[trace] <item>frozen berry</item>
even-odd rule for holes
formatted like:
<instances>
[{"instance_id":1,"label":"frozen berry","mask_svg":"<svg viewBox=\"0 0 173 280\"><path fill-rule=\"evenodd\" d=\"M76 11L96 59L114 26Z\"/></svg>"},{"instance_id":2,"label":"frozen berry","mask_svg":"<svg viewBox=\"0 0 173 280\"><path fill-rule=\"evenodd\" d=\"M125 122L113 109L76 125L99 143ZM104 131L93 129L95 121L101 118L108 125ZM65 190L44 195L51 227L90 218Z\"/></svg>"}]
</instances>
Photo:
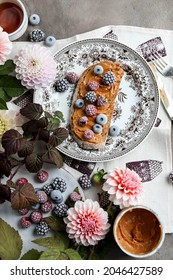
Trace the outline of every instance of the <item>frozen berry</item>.
<instances>
[{"instance_id":1,"label":"frozen berry","mask_svg":"<svg viewBox=\"0 0 173 280\"><path fill-rule=\"evenodd\" d=\"M104 114L99 114L98 116L97 114L96 121L97 123L101 125L105 125L107 123L108 119L106 115Z\"/></svg>"},{"instance_id":2,"label":"frozen berry","mask_svg":"<svg viewBox=\"0 0 173 280\"><path fill-rule=\"evenodd\" d=\"M55 190L59 190L60 192L64 192L67 188L67 187L66 183L64 179L59 177L57 177L53 180L52 184L52 188Z\"/></svg>"},{"instance_id":3,"label":"frozen berry","mask_svg":"<svg viewBox=\"0 0 173 280\"><path fill-rule=\"evenodd\" d=\"M79 79L78 75L74 72L69 72L68 74L67 72L66 79L67 79L69 83L74 84L79 80Z\"/></svg>"},{"instance_id":4,"label":"frozen berry","mask_svg":"<svg viewBox=\"0 0 173 280\"><path fill-rule=\"evenodd\" d=\"M93 116L97 114L97 110L95 106L91 104L90 104L86 106L85 111L86 115L89 116Z\"/></svg>"},{"instance_id":5,"label":"frozen berry","mask_svg":"<svg viewBox=\"0 0 173 280\"><path fill-rule=\"evenodd\" d=\"M88 123L88 118L86 116L82 116L81 118L80 116L79 122L78 122L80 126L86 126Z\"/></svg>"},{"instance_id":6,"label":"frozen berry","mask_svg":"<svg viewBox=\"0 0 173 280\"><path fill-rule=\"evenodd\" d=\"M91 180L87 174L83 174L79 179L79 183L82 188L85 189L89 189L91 186Z\"/></svg>"},{"instance_id":7,"label":"frozen berry","mask_svg":"<svg viewBox=\"0 0 173 280\"><path fill-rule=\"evenodd\" d=\"M32 42L40 42L44 40L45 38L45 33L39 29L33 29L35 30L31 31L29 35L31 43Z\"/></svg>"},{"instance_id":8,"label":"frozen berry","mask_svg":"<svg viewBox=\"0 0 173 280\"><path fill-rule=\"evenodd\" d=\"M118 136L120 132L120 128L116 125L112 125L109 130L109 135L112 136Z\"/></svg>"},{"instance_id":9,"label":"frozen berry","mask_svg":"<svg viewBox=\"0 0 173 280\"><path fill-rule=\"evenodd\" d=\"M31 222L34 223L39 223L42 219L42 215L41 211L33 211L32 213L31 211L30 218Z\"/></svg>"},{"instance_id":10,"label":"frozen berry","mask_svg":"<svg viewBox=\"0 0 173 280\"><path fill-rule=\"evenodd\" d=\"M26 215L29 211L29 209L27 208L22 208L24 209L19 209L18 212L20 215Z\"/></svg>"},{"instance_id":11,"label":"frozen berry","mask_svg":"<svg viewBox=\"0 0 173 280\"><path fill-rule=\"evenodd\" d=\"M86 140L89 140L93 138L94 136L94 132L92 130L88 129L84 131L83 135Z\"/></svg>"},{"instance_id":12,"label":"frozen berry","mask_svg":"<svg viewBox=\"0 0 173 280\"><path fill-rule=\"evenodd\" d=\"M96 104L98 107L102 107L106 105L107 102L106 101L105 97L101 95L99 95L97 99Z\"/></svg>"},{"instance_id":13,"label":"frozen berry","mask_svg":"<svg viewBox=\"0 0 173 280\"><path fill-rule=\"evenodd\" d=\"M96 81L91 81L86 85L88 86L90 90L95 91L99 89L99 83Z\"/></svg>"},{"instance_id":14,"label":"frozen berry","mask_svg":"<svg viewBox=\"0 0 173 280\"><path fill-rule=\"evenodd\" d=\"M68 90L69 86L69 81L68 83L67 79L64 78L62 79L57 80L54 84L54 87L57 92L66 92L64 91Z\"/></svg>"},{"instance_id":15,"label":"frozen berry","mask_svg":"<svg viewBox=\"0 0 173 280\"><path fill-rule=\"evenodd\" d=\"M94 91L90 91L86 93L85 96L85 100L90 103L94 103L96 101L97 97L96 93Z\"/></svg>"},{"instance_id":16,"label":"frozen berry","mask_svg":"<svg viewBox=\"0 0 173 280\"><path fill-rule=\"evenodd\" d=\"M62 203L61 203L59 204L58 204L54 207L53 212L56 216L61 217L65 217L67 214L68 206L66 204Z\"/></svg>"},{"instance_id":17,"label":"frozen berry","mask_svg":"<svg viewBox=\"0 0 173 280\"><path fill-rule=\"evenodd\" d=\"M41 204L41 208L42 212L47 213L51 211L53 206L52 207L52 202L50 201L48 201L43 204Z\"/></svg>"},{"instance_id":18,"label":"frozen berry","mask_svg":"<svg viewBox=\"0 0 173 280\"><path fill-rule=\"evenodd\" d=\"M29 17L29 21L31 25L38 25L40 23L40 19L39 15L35 14L34 14Z\"/></svg>"},{"instance_id":19,"label":"frozen berry","mask_svg":"<svg viewBox=\"0 0 173 280\"><path fill-rule=\"evenodd\" d=\"M93 127L93 131L96 133L101 133L102 131L102 126L99 124L95 124Z\"/></svg>"},{"instance_id":20,"label":"frozen berry","mask_svg":"<svg viewBox=\"0 0 173 280\"><path fill-rule=\"evenodd\" d=\"M44 191L47 195L51 195L50 194L53 189L51 184L45 184L42 188L41 190Z\"/></svg>"},{"instance_id":21,"label":"frozen berry","mask_svg":"<svg viewBox=\"0 0 173 280\"><path fill-rule=\"evenodd\" d=\"M173 173L172 171L169 175L169 179L173 182Z\"/></svg>"},{"instance_id":22,"label":"frozen berry","mask_svg":"<svg viewBox=\"0 0 173 280\"><path fill-rule=\"evenodd\" d=\"M36 193L36 194L39 201L39 203L45 203L48 199L47 195L43 190L42 192L41 190Z\"/></svg>"},{"instance_id":23,"label":"frozen berry","mask_svg":"<svg viewBox=\"0 0 173 280\"><path fill-rule=\"evenodd\" d=\"M16 183L17 186L22 186L27 183L28 183L28 180L26 178L22 177L23 178L19 178Z\"/></svg>"},{"instance_id":24,"label":"frozen berry","mask_svg":"<svg viewBox=\"0 0 173 280\"><path fill-rule=\"evenodd\" d=\"M39 170L41 171L38 171L36 176L37 176L38 181L41 183L46 182L48 178L48 172L44 170Z\"/></svg>"},{"instance_id":25,"label":"frozen berry","mask_svg":"<svg viewBox=\"0 0 173 280\"><path fill-rule=\"evenodd\" d=\"M82 99L77 99L75 102L75 106L78 108L82 108L84 105L84 100Z\"/></svg>"},{"instance_id":26,"label":"frozen berry","mask_svg":"<svg viewBox=\"0 0 173 280\"><path fill-rule=\"evenodd\" d=\"M73 191L70 195L70 198L72 202L77 202L75 201L81 200L81 195L78 193L74 191L74 193Z\"/></svg>"},{"instance_id":27,"label":"frozen berry","mask_svg":"<svg viewBox=\"0 0 173 280\"><path fill-rule=\"evenodd\" d=\"M53 190L50 194L51 199L57 204L62 203L63 199L62 193L58 190Z\"/></svg>"},{"instance_id":28,"label":"frozen berry","mask_svg":"<svg viewBox=\"0 0 173 280\"><path fill-rule=\"evenodd\" d=\"M55 44L56 40L57 39L53 36L50 36L46 37L45 41L45 45L49 47L53 46Z\"/></svg>"},{"instance_id":29,"label":"frozen berry","mask_svg":"<svg viewBox=\"0 0 173 280\"><path fill-rule=\"evenodd\" d=\"M20 226L23 228L27 228L31 226L31 222L29 218L30 217L22 217L19 221Z\"/></svg>"},{"instance_id":30,"label":"frozen berry","mask_svg":"<svg viewBox=\"0 0 173 280\"><path fill-rule=\"evenodd\" d=\"M108 86L113 84L115 81L115 76L113 72L111 71L109 71L105 73L103 77L103 83L104 85L108 85Z\"/></svg>"},{"instance_id":31,"label":"frozen berry","mask_svg":"<svg viewBox=\"0 0 173 280\"><path fill-rule=\"evenodd\" d=\"M110 202L109 197L110 196L109 193L104 191L104 192L101 193L100 198L100 206L103 208L108 206Z\"/></svg>"},{"instance_id":32,"label":"frozen berry","mask_svg":"<svg viewBox=\"0 0 173 280\"><path fill-rule=\"evenodd\" d=\"M44 236L45 235L49 232L49 227L47 223L43 221L40 222L40 223L36 225L35 229L35 233L38 235Z\"/></svg>"},{"instance_id":33,"label":"frozen berry","mask_svg":"<svg viewBox=\"0 0 173 280\"><path fill-rule=\"evenodd\" d=\"M94 73L97 75L101 75L103 72L103 67L100 65L96 65L94 68Z\"/></svg>"}]
</instances>

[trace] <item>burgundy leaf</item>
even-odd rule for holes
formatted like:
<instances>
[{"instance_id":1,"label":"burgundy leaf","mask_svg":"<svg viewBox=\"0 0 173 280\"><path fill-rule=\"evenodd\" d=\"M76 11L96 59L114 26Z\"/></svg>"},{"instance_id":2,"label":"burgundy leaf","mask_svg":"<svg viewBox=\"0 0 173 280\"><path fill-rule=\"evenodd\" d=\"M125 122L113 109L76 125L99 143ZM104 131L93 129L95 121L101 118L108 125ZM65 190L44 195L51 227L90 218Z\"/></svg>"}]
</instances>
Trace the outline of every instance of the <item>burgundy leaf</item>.
<instances>
[{"instance_id":1,"label":"burgundy leaf","mask_svg":"<svg viewBox=\"0 0 173 280\"><path fill-rule=\"evenodd\" d=\"M69 133L67 129L60 127L61 128L57 128L50 137L49 140L49 144L54 147L58 146L59 145L68 137L68 133Z\"/></svg>"},{"instance_id":2,"label":"burgundy leaf","mask_svg":"<svg viewBox=\"0 0 173 280\"><path fill-rule=\"evenodd\" d=\"M43 109L41 105L40 104L32 103L28 103L27 105L20 110L20 113L27 118L31 120L35 119L38 120L41 116L43 112Z\"/></svg>"},{"instance_id":3,"label":"burgundy leaf","mask_svg":"<svg viewBox=\"0 0 173 280\"><path fill-rule=\"evenodd\" d=\"M0 156L0 172L1 176L4 175L7 177L9 177L10 173L11 173L12 167L10 161L9 162L8 157L5 153L1 153Z\"/></svg>"},{"instance_id":4,"label":"burgundy leaf","mask_svg":"<svg viewBox=\"0 0 173 280\"><path fill-rule=\"evenodd\" d=\"M3 185L0 185L0 199L4 200L3 199L10 201L11 197L10 199L11 193L11 191L9 186L5 185L1 184Z\"/></svg>"},{"instance_id":5,"label":"burgundy leaf","mask_svg":"<svg viewBox=\"0 0 173 280\"><path fill-rule=\"evenodd\" d=\"M26 157L25 164L27 170L32 173L36 173L37 172L42 168L43 164L42 156L41 155L36 153L34 153L30 154L30 155Z\"/></svg>"},{"instance_id":6,"label":"burgundy leaf","mask_svg":"<svg viewBox=\"0 0 173 280\"><path fill-rule=\"evenodd\" d=\"M50 133L48 130L44 129L39 129L39 140L44 140L42 141L48 142Z\"/></svg>"},{"instance_id":7,"label":"burgundy leaf","mask_svg":"<svg viewBox=\"0 0 173 280\"><path fill-rule=\"evenodd\" d=\"M29 155L33 152L34 148L34 141L26 141L28 140L24 141L23 147L22 148L18 153L19 157L25 157Z\"/></svg>"},{"instance_id":8,"label":"burgundy leaf","mask_svg":"<svg viewBox=\"0 0 173 280\"><path fill-rule=\"evenodd\" d=\"M19 151L22 147L23 142L23 138L21 134L17 131L13 129L10 129L3 134L2 139L2 145L5 150L6 153L9 154L14 154Z\"/></svg>"},{"instance_id":9,"label":"burgundy leaf","mask_svg":"<svg viewBox=\"0 0 173 280\"><path fill-rule=\"evenodd\" d=\"M63 160L61 155L57 149L55 148L50 148L48 151L48 155L52 162L59 168L61 168L63 165Z\"/></svg>"},{"instance_id":10,"label":"burgundy leaf","mask_svg":"<svg viewBox=\"0 0 173 280\"><path fill-rule=\"evenodd\" d=\"M48 119L44 117L43 117L39 119L38 122L38 127L41 128L45 128L48 124Z\"/></svg>"},{"instance_id":11,"label":"burgundy leaf","mask_svg":"<svg viewBox=\"0 0 173 280\"><path fill-rule=\"evenodd\" d=\"M38 121L36 120L31 120L27 122L22 125L22 128L26 136L27 135L32 135L33 133L37 133L38 131Z\"/></svg>"}]
</instances>

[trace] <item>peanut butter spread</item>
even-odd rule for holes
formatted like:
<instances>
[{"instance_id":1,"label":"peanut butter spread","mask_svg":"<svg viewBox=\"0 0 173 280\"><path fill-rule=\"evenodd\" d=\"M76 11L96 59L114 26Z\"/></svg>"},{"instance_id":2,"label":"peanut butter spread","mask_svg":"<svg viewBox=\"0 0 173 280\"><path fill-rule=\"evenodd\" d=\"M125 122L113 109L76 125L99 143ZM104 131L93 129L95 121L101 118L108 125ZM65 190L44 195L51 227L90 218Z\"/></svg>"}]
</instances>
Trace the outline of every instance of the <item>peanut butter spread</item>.
<instances>
[{"instance_id":1,"label":"peanut butter spread","mask_svg":"<svg viewBox=\"0 0 173 280\"><path fill-rule=\"evenodd\" d=\"M160 240L161 236L161 227L159 222L155 215L146 209L138 208L130 211L126 212L120 220L118 224L117 230L117 234L120 245L127 251L131 253L140 255L148 253L152 251L158 244Z\"/></svg>"},{"instance_id":2,"label":"peanut butter spread","mask_svg":"<svg viewBox=\"0 0 173 280\"><path fill-rule=\"evenodd\" d=\"M78 90L77 96L75 96L75 100L78 99L82 99L86 102L82 108L75 108L74 101L72 105L73 107L73 111L71 117L71 128L76 137L81 140L89 142L95 144L104 142L107 136L115 104L115 100L118 93L118 89L123 75L123 70L118 62L115 63L110 61L103 61L91 66L85 70L80 79L77 86ZM106 105L100 107L95 104L98 113L94 116L88 116L88 121L87 125L83 126L79 125L79 119L83 116L85 116L85 109L88 104L84 97L86 93L90 90L87 85L91 81L95 81L99 83L99 88L95 92L97 96L104 96L106 100ZM92 130L95 123L96 116L101 113L104 114L108 117L108 122L102 126L102 133L95 133L93 138L86 140L84 137L84 131L88 129ZM109 71L112 71L116 77L115 82L111 85L104 85L102 81L104 74ZM97 65L101 65L104 70L102 74L98 75L94 73L94 67Z\"/></svg>"}]
</instances>

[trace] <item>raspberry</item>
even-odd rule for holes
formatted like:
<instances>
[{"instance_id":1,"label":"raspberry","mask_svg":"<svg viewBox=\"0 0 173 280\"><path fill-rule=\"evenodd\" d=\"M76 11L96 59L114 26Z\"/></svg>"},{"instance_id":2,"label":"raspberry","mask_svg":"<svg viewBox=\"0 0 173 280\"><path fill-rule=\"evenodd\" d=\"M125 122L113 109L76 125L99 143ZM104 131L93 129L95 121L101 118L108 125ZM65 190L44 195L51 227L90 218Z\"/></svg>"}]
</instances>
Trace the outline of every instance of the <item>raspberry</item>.
<instances>
[{"instance_id":1,"label":"raspberry","mask_svg":"<svg viewBox=\"0 0 173 280\"><path fill-rule=\"evenodd\" d=\"M50 194L53 189L51 184L46 184L42 187L42 191L44 191L47 195L51 195Z\"/></svg>"},{"instance_id":2,"label":"raspberry","mask_svg":"<svg viewBox=\"0 0 173 280\"><path fill-rule=\"evenodd\" d=\"M48 177L48 172L44 170L40 170L37 174L38 175L36 175L39 182L42 183L47 181Z\"/></svg>"},{"instance_id":3,"label":"raspberry","mask_svg":"<svg viewBox=\"0 0 173 280\"><path fill-rule=\"evenodd\" d=\"M99 95L97 99L96 105L99 107L102 107L106 105L106 100L104 96L100 95Z\"/></svg>"},{"instance_id":4,"label":"raspberry","mask_svg":"<svg viewBox=\"0 0 173 280\"><path fill-rule=\"evenodd\" d=\"M22 186L27 183L28 183L28 180L26 178L22 177L23 178L19 178L16 183L17 186Z\"/></svg>"},{"instance_id":5,"label":"raspberry","mask_svg":"<svg viewBox=\"0 0 173 280\"><path fill-rule=\"evenodd\" d=\"M69 83L74 84L79 80L79 79L78 75L74 72L69 72L68 74L67 72L66 78Z\"/></svg>"},{"instance_id":6,"label":"raspberry","mask_svg":"<svg viewBox=\"0 0 173 280\"><path fill-rule=\"evenodd\" d=\"M86 106L85 111L86 115L89 116L93 116L97 114L97 110L95 106L91 104L90 104Z\"/></svg>"},{"instance_id":7,"label":"raspberry","mask_svg":"<svg viewBox=\"0 0 173 280\"><path fill-rule=\"evenodd\" d=\"M73 191L70 195L70 198L72 202L75 202L81 199L81 195L74 191L74 193Z\"/></svg>"},{"instance_id":8,"label":"raspberry","mask_svg":"<svg viewBox=\"0 0 173 280\"><path fill-rule=\"evenodd\" d=\"M109 71L105 73L103 77L103 84L106 85L112 85L115 81L115 76L113 72L111 71Z\"/></svg>"},{"instance_id":9,"label":"raspberry","mask_svg":"<svg viewBox=\"0 0 173 280\"><path fill-rule=\"evenodd\" d=\"M53 210L54 214L59 217L65 217L67 214L68 206L66 204L62 203L61 203L57 205L56 205Z\"/></svg>"},{"instance_id":10,"label":"raspberry","mask_svg":"<svg viewBox=\"0 0 173 280\"><path fill-rule=\"evenodd\" d=\"M29 35L31 43L32 42L39 42L43 41L45 37L45 33L39 29L33 29L35 30L31 31Z\"/></svg>"},{"instance_id":11,"label":"raspberry","mask_svg":"<svg viewBox=\"0 0 173 280\"><path fill-rule=\"evenodd\" d=\"M79 122L78 122L80 126L86 126L88 123L88 118L86 116L82 116L81 118L80 116Z\"/></svg>"},{"instance_id":12,"label":"raspberry","mask_svg":"<svg viewBox=\"0 0 173 280\"><path fill-rule=\"evenodd\" d=\"M87 174L83 174L79 179L79 183L82 188L85 189L89 189L91 186L91 180Z\"/></svg>"},{"instance_id":13,"label":"raspberry","mask_svg":"<svg viewBox=\"0 0 173 280\"><path fill-rule=\"evenodd\" d=\"M97 97L96 93L94 91L90 91L86 93L85 96L85 100L90 103L94 103L96 101Z\"/></svg>"},{"instance_id":14,"label":"raspberry","mask_svg":"<svg viewBox=\"0 0 173 280\"><path fill-rule=\"evenodd\" d=\"M29 211L29 209L27 208L22 208L24 209L20 209L19 208L18 213L22 215L26 215Z\"/></svg>"},{"instance_id":15,"label":"raspberry","mask_svg":"<svg viewBox=\"0 0 173 280\"><path fill-rule=\"evenodd\" d=\"M49 229L49 227L47 223L43 221L41 221L37 226L36 224L35 231L37 235L39 235L43 236L47 234L45 233L48 233Z\"/></svg>"},{"instance_id":16,"label":"raspberry","mask_svg":"<svg viewBox=\"0 0 173 280\"><path fill-rule=\"evenodd\" d=\"M84 131L83 135L86 140L92 139L94 136L94 132L92 130L88 129Z\"/></svg>"},{"instance_id":17,"label":"raspberry","mask_svg":"<svg viewBox=\"0 0 173 280\"><path fill-rule=\"evenodd\" d=\"M45 203L48 199L47 194L43 191L37 191L37 193L36 194L39 201L39 203Z\"/></svg>"},{"instance_id":18,"label":"raspberry","mask_svg":"<svg viewBox=\"0 0 173 280\"><path fill-rule=\"evenodd\" d=\"M56 91L60 92L64 92L65 91L69 88L69 84L67 80L68 79L63 78L65 79L58 80L54 83L54 87Z\"/></svg>"},{"instance_id":19,"label":"raspberry","mask_svg":"<svg viewBox=\"0 0 173 280\"><path fill-rule=\"evenodd\" d=\"M62 192L64 192L67 188L67 186L65 180L61 178L57 177L53 180L52 184L52 188L55 190L58 190Z\"/></svg>"},{"instance_id":20,"label":"raspberry","mask_svg":"<svg viewBox=\"0 0 173 280\"><path fill-rule=\"evenodd\" d=\"M99 83L96 81L92 81L87 84L90 90L95 91L99 89Z\"/></svg>"},{"instance_id":21,"label":"raspberry","mask_svg":"<svg viewBox=\"0 0 173 280\"><path fill-rule=\"evenodd\" d=\"M30 215L30 219L32 223L39 223L42 219L42 213L39 211L33 211Z\"/></svg>"},{"instance_id":22,"label":"raspberry","mask_svg":"<svg viewBox=\"0 0 173 280\"><path fill-rule=\"evenodd\" d=\"M19 221L20 224L22 228L27 228L31 226L31 222L29 218L30 217L22 217Z\"/></svg>"},{"instance_id":23,"label":"raspberry","mask_svg":"<svg viewBox=\"0 0 173 280\"><path fill-rule=\"evenodd\" d=\"M41 204L41 208L42 212L47 213L51 211L52 209L52 205L51 201L48 201L43 204Z\"/></svg>"}]
</instances>

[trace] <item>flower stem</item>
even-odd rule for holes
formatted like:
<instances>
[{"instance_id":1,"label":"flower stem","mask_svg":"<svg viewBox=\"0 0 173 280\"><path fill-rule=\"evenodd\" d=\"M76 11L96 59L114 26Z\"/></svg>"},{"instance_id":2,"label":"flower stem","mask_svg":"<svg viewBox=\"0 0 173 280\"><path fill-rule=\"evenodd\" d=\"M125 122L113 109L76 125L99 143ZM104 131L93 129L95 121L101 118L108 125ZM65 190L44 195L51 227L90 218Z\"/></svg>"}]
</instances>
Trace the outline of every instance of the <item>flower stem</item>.
<instances>
[{"instance_id":1,"label":"flower stem","mask_svg":"<svg viewBox=\"0 0 173 280\"><path fill-rule=\"evenodd\" d=\"M23 165L25 163L21 162L17 167L15 171L13 172L15 173L11 173L9 180L12 180L15 175L16 175L19 170Z\"/></svg>"}]
</instances>

